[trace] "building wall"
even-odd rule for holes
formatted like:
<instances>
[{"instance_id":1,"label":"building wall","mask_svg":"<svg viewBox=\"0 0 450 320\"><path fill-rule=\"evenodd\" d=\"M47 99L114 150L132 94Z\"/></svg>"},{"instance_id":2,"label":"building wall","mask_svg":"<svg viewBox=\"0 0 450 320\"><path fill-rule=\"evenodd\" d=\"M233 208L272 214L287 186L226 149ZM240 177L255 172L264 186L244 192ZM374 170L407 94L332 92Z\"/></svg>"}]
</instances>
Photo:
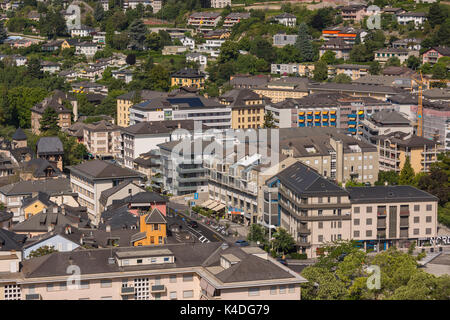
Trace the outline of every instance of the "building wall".
<instances>
[{"instance_id":1,"label":"building wall","mask_svg":"<svg viewBox=\"0 0 450 320\"><path fill-rule=\"evenodd\" d=\"M36 250L44 246L54 247L58 252L67 252L72 251L81 246L79 244L69 240L59 235L56 235L56 236L40 242L35 245L28 247L23 250L24 259L28 259L31 252Z\"/></svg>"},{"instance_id":2,"label":"building wall","mask_svg":"<svg viewBox=\"0 0 450 320\"><path fill-rule=\"evenodd\" d=\"M27 206L22 208L23 210L24 215L25 219L27 219L36 214L43 211L44 208L47 208L47 206L42 203L43 202L37 200Z\"/></svg>"},{"instance_id":3,"label":"building wall","mask_svg":"<svg viewBox=\"0 0 450 320\"><path fill-rule=\"evenodd\" d=\"M248 108L236 108L232 109L232 129L251 128L262 128L264 124L264 118L265 110L264 106L253 106L249 105Z\"/></svg>"},{"instance_id":4,"label":"building wall","mask_svg":"<svg viewBox=\"0 0 450 320\"><path fill-rule=\"evenodd\" d=\"M298 99L308 95L308 92L304 92L291 90L278 90L270 89L256 88L251 89L256 93L264 96L270 98L272 103L277 103L283 101L288 98Z\"/></svg>"},{"instance_id":5,"label":"building wall","mask_svg":"<svg viewBox=\"0 0 450 320\"><path fill-rule=\"evenodd\" d=\"M117 99L117 122L118 126L122 127L126 127L129 126L129 109L132 104L131 100L127 100Z\"/></svg>"}]
</instances>

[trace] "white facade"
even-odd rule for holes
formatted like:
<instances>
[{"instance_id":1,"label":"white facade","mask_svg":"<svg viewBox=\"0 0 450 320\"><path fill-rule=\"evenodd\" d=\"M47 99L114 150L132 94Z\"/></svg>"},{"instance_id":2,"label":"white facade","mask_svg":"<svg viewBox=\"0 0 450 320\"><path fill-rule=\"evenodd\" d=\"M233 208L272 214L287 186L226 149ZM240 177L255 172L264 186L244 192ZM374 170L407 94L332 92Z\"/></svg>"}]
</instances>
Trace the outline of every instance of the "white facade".
<instances>
[{"instance_id":1,"label":"white facade","mask_svg":"<svg viewBox=\"0 0 450 320\"><path fill-rule=\"evenodd\" d=\"M180 39L181 42L184 47L187 47L192 50L195 48L195 40L191 38L187 37L184 37Z\"/></svg>"},{"instance_id":2,"label":"white facade","mask_svg":"<svg viewBox=\"0 0 450 320\"><path fill-rule=\"evenodd\" d=\"M225 8L227 6L231 6L231 0L211 0L211 7L214 8Z\"/></svg>"}]
</instances>

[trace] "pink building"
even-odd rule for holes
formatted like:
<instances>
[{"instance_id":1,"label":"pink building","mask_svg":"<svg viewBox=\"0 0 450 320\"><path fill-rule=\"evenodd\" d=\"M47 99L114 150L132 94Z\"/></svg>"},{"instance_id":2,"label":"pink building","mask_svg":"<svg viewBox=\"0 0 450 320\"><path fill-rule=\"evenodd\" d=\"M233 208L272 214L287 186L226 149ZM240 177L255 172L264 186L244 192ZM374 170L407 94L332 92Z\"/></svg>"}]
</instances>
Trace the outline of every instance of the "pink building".
<instances>
[{"instance_id":1,"label":"pink building","mask_svg":"<svg viewBox=\"0 0 450 320\"><path fill-rule=\"evenodd\" d=\"M434 64L442 57L446 57L450 56L450 48L446 47L434 47L430 49L423 53L423 63L427 63Z\"/></svg>"}]
</instances>

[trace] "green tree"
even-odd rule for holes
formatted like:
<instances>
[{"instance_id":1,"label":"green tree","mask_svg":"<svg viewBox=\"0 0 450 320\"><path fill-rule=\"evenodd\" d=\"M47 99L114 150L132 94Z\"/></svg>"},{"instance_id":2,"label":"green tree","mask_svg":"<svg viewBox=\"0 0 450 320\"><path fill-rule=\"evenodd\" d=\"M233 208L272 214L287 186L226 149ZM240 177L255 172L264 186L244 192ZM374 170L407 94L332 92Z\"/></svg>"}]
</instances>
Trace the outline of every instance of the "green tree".
<instances>
[{"instance_id":1,"label":"green tree","mask_svg":"<svg viewBox=\"0 0 450 320\"><path fill-rule=\"evenodd\" d=\"M415 175L414 171L411 165L410 158L407 156L405 160L405 162L399 176L399 184L402 185L410 185L413 183Z\"/></svg>"},{"instance_id":2,"label":"green tree","mask_svg":"<svg viewBox=\"0 0 450 320\"><path fill-rule=\"evenodd\" d=\"M275 233L273 235L273 240L271 241L271 245L274 250L278 253L282 253L283 255L293 250L295 246L295 241L289 233L283 228L279 227Z\"/></svg>"},{"instance_id":3,"label":"green tree","mask_svg":"<svg viewBox=\"0 0 450 320\"><path fill-rule=\"evenodd\" d=\"M379 171L378 175L378 179L375 183L375 185L385 185L386 181L388 184L389 185L398 185L399 181L399 175L396 171L392 170L390 171Z\"/></svg>"},{"instance_id":4,"label":"green tree","mask_svg":"<svg viewBox=\"0 0 450 320\"><path fill-rule=\"evenodd\" d=\"M328 77L328 66L326 62L320 60L314 64L314 68L313 75L314 73L313 79L316 81L325 81Z\"/></svg>"},{"instance_id":5,"label":"green tree","mask_svg":"<svg viewBox=\"0 0 450 320\"><path fill-rule=\"evenodd\" d=\"M407 66L407 67L412 69L413 70L417 70L421 63L419 58L415 56L411 56L409 57L408 58L406 62Z\"/></svg>"},{"instance_id":6,"label":"green tree","mask_svg":"<svg viewBox=\"0 0 450 320\"><path fill-rule=\"evenodd\" d=\"M127 55L126 59L126 63L129 65L134 65L136 62L136 55L134 54L130 54L128 55Z\"/></svg>"},{"instance_id":7,"label":"green tree","mask_svg":"<svg viewBox=\"0 0 450 320\"><path fill-rule=\"evenodd\" d=\"M348 75L344 74L338 74L333 78L333 82L338 83L351 83L352 81L352 80Z\"/></svg>"},{"instance_id":8,"label":"green tree","mask_svg":"<svg viewBox=\"0 0 450 320\"><path fill-rule=\"evenodd\" d=\"M272 128L276 127L273 115L273 114L270 110L266 112L264 116L264 128Z\"/></svg>"},{"instance_id":9,"label":"green tree","mask_svg":"<svg viewBox=\"0 0 450 320\"><path fill-rule=\"evenodd\" d=\"M41 70L40 60L37 58L31 58L28 63L27 66L28 73L31 77L39 79L42 78L43 74L43 73Z\"/></svg>"},{"instance_id":10,"label":"green tree","mask_svg":"<svg viewBox=\"0 0 450 320\"><path fill-rule=\"evenodd\" d=\"M268 237L266 229L261 225L256 223L251 225L247 238L248 241L257 242L258 242L262 245L266 245L268 242Z\"/></svg>"},{"instance_id":11,"label":"green tree","mask_svg":"<svg viewBox=\"0 0 450 320\"><path fill-rule=\"evenodd\" d=\"M42 256L53 253L54 252L59 252L52 246L43 246L39 248L30 252L29 256L30 258L34 258Z\"/></svg>"},{"instance_id":12,"label":"green tree","mask_svg":"<svg viewBox=\"0 0 450 320\"><path fill-rule=\"evenodd\" d=\"M445 11L441 5L437 3L433 3L430 7L429 10L429 14L428 12L427 19L428 21L432 27L443 24L446 18Z\"/></svg>"},{"instance_id":13,"label":"green tree","mask_svg":"<svg viewBox=\"0 0 450 320\"><path fill-rule=\"evenodd\" d=\"M393 57L391 58L385 63L385 67L394 66L400 67L401 63L398 57Z\"/></svg>"},{"instance_id":14,"label":"green tree","mask_svg":"<svg viewBox=\"0 0 450 320\"><path fill-rule=\"evenodd\" d=\"M320 60L324 61L328 64L335 64L337 60L336 59L336 53L328 50L328 51L325 52L320 59Z\"/></svg>"},{"instance_id":15,"label":"green tree","mask_svg":"<svg viewBox=\"0 0 450 320\"><path fill-rule=\"evenodd\" d=\"M438 79L443 79L447 78L449 74L447 70L447 66L445 64L437 62L431 69L433 77L433 78Z\"/></svg>"},{"instance_id":16,"label":"green tree","mask_svg":"<svg viewBox=\"0 0 450 320\"><path fill-rule=\"evenodd\" d=\"M314 48L311 41L311 37L309 33L307 25L304 23L300 23L298 31L298 36L295 45L299 51L300 53L301 62L306 62L313 61L315 56L315 53Z\"/></svg>"},{"instance_id":17,"label":"green tree","mask_svg":"<svg viewBox=\"0 0 450 320\"><path fill-rule=\"evenodd\" d=\"M0 44L3 43L4 40L8 38L7 32L4 26L3 21L1 21L0 24Z\"/></svg>"},{"instance_id":18,"label":"green tree","mask_svg":"<svg viewBox=\"0 0 450 320\"><path fill-rule=\"evenodd\" d=\"M220 53L218 59L218 63L224 63L230 61L235 61L239 56L239 52L238 45L236 42L232 41L225 41L222 45L220 49Z\"/></svg>"},{"instance_id":19,"label":"green tree","mask_svg":"<svg viewBox=\"0 0 450 320\"><path fill-rule=\"evenodd\" d=\"M381 67L379 62L377 61L372 61L370 65L369 72L372 75L379 75L381 71Z\"/></svg>"},{"instance_id":20,"label":"green tree","mask_svg":"<svg viewBox=\"0 0 450 320\"><path fill-rule=\"evenodd\" d=\"M150 50L159 51L163 48L163 42L161 37L160 34L156 33L157 32L153 32L148 34L145 43L146 47Z\"/></svg>"},{"instance_id":21,"label":"green tree","mask_svg":"<svg viewBox=\"0 0 450 320\"><path fill-rule=\"evenodd\" d=\"M43 133L50 134L55 134L59 131L58 120L58 115L55 110L55 109L51 107L47 107L44 112L41 119L40 120L40 129Z\"/></svg>"},{"instance_id":22,"label":"green tree","mask_svg":"<svg viewBox=\"0 0 450 320\"><path fill-rule=\"evenodd\" d=\"M136 20L130 25L129 29L130 47L135 50L142 50L145 40L146 40L147 28L143 22L142 20Z\"/></svg>"},{"instance_id":23,"label":"green tree","mask_svg":"<svg viewBox=\"0 0 450 320\"><path fill-rule=\"evenodd\" d=\"M94 16L95 20L98 22L102 21L104 19L105 15L104 9L102 4L100 3L102 2L98 2L96 6L95 5Z\"/></svg>"}]
</instances>

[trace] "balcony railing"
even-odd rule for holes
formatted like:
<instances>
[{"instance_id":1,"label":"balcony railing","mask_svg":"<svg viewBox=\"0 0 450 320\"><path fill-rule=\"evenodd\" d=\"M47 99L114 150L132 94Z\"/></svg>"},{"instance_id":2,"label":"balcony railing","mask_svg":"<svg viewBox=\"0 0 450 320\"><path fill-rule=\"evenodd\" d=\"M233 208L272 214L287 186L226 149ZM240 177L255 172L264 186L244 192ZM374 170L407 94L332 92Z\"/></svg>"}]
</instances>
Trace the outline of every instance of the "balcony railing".
<instances>
[{"instance_id":1,"label":"balcony railing","mask_svg":"<svg viewBox=\"0 0 450 320\"><path fill-rule=\"evenodd\" d=\"M135 293L135 288L133 287L122 287L121 290L121 295L130 295Z\"/></svg>"},{"instance_id":2,"label":"balcony railing","mask_svg":"<svg viewBox=\"0 0 450 320\"><path fill-rule=\"evenodd\" d=\"M377 228L382 229L386 228L386 223L385 219L381 219L383 220L378 220L377 223Z\"/></svg>"},{"instance_id":3,"label":"balcony railing","mask_svg":"<svg viewBox=\"0 0 450 320\"><path fill-rule=\"evenodd\" d=\"M165 285L153 285L151 288L151 293L162 293L166 291L166 289Z\"/></svg>"},{"instance_id":4,"label":"balcony railing","mask_svg":"<svg viewBox=\"0 0 450 320\"><path fill-rule=\"evenodd\" d=\"M401 209L400 212L400 216L409 216L410 214L410 213L409 209Z\"/></svg>"},{"instance_id":5,"label":"balcony railing","mask_svg":"<svg viewBox=\"0 0 450 320\"><path fill-rule=\"evenodd\" d=\"M409 226L409 221L407 220L401 220L400 223L400 228L410 227Z\"/></svg>"}]
</instances>

